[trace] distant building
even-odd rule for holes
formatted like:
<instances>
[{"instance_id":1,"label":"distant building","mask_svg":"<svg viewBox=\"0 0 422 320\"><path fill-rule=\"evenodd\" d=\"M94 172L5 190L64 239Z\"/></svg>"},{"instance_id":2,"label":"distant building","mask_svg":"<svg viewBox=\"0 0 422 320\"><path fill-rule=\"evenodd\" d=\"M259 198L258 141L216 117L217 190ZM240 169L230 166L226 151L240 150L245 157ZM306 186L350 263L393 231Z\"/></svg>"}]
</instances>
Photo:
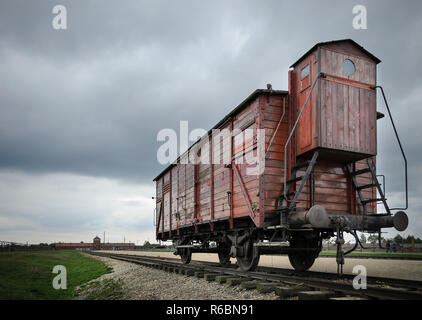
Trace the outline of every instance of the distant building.
<instances>
[{"instance_id":1,"label":"distant building","mask_svg":"<svg viewBox=\"0 0 422 320\"><path fill-rule=\"evenodd\" d=\"M82 242L78 243L55 243L55 248L61 250L135 250L135 243L101 243L101 239L96 235L92 243L86 243Z\"/></svg>"}]
</instances>

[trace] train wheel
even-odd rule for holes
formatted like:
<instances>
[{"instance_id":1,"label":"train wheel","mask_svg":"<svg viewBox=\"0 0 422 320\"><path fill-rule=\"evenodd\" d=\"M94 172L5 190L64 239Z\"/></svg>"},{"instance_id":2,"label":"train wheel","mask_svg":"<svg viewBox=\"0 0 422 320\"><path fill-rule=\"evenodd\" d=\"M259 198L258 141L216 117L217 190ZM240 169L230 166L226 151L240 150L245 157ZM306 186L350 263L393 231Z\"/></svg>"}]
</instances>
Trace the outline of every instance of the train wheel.
<instances>
[{"instance_id":1,"label":"train wheel","mask_svg":"<svg viewBox=\"0 0 422 320\"><path fill-rule=\"evenodd\" d=\"M290 242L290 247L299 249L300 250L290 252L288 253L289 260L294 269L298 271L305 271L309 269L313 264L320 251L319 240L317 239L306 239L297 237L293 237ZM314 249L314 251L308 250L306 249Z\"/></svg>"},{"instance_id":2,"label":"train wheel","mask_svg":"<svg viewBox=\"0 0 422 320\"><path fill-rule=\"evenodd\" d=\"M181 259L183 264L189 264L191 262L192 254L191 250L188 248L182 248L184 249L180 249L180 253Z\"/></svg>"},{"instance_id":3,"label":"train wheel","mask_svg":"<svg viewBox=\"0 0 422 320\"><path fill-rule=\"evenodd\" d=\"M181 257L181 260L183 264L188 264L191 262L192 254L191 249L189 248L179 248L179 252ZM180 245L188 245L192 243L189 240L185 239L180 242Z\"/></svg>"},{"instance_id":4,"label":"train wheel","mask_svg":"<svg viewBox=\"0 0 422 320\"><path fill-rule=\"evenodd\" d=\"M259 260L260 256L257 247L253 246L254 242L253 239L247 239L243 245L244 249L244 253L245 253L243 257L237 257L237 262L239 266L242 271L251 271L255 270L259 262Z\"/></svg>"},{"instance_id":5,"label":"train wheel","mask_svg":"<svg viewBox=\"0 0 422 320\"><path fill-rule=\"evenodd\" d=\"M230 246L225 245L222 243L218 243L218 255L219 261L222 266L230 264Z\"/></svg>"}]
</instances>

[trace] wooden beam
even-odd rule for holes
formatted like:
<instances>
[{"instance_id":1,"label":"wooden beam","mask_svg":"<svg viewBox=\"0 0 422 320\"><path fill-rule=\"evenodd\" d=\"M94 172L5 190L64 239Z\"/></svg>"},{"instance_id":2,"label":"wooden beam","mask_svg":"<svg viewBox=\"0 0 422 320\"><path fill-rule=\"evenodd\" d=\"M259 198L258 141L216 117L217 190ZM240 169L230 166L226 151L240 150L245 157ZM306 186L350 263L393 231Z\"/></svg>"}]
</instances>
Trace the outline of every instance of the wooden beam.
<instances>
[{"instance_id":1,"label":"wooden beam","mask_svg":"<svg viewBox=\"0 0 422 320\"><path fill-rule=\"evenodd\" d=\"M233 170L241 188L242 193L245 201L247 205L249 210L249 214L253 221L255 222L255 213L252 208L251 201L248 193L244 185L244 183L239 170L237 164L234 164L233 169Z\"/></svg>"}]
</instances>

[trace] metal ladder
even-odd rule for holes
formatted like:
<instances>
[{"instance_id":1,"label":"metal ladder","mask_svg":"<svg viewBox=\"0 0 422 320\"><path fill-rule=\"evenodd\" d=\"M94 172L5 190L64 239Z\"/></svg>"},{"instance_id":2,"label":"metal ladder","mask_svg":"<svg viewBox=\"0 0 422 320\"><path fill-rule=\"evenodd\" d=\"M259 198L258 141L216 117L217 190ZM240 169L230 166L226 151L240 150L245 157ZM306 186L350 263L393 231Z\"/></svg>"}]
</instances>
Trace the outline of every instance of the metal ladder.
<instances>
[{"instance_id":1,"label":"metal ladder","mask_svg":"<svg viewBox=\"0 0 422 320\"><path fill-rule=\"evenodd\" d=\"M278 203L277 211L280 212L280 222L281 226L286 226L289 213L295 209L299 197L302 191L312 172L319 154L319 150L315 150L313 155L310 161L305 161L295 165L292 169L291 178L286 182L286 187L283 193L280 197ZM295 186L297 181L301 181L299 188L295 191L289 192L290 188L294 185ZM304 176L296 176L298 170L307 166ZM290 196L294 196L292 200L288 200ZM282 205L286 202L285 206Z\"/></svg>"},{"instance_id":2,"label":"metal ladder","mask_svg":"<svg viewBox=\"0 0 422 320\"><path fill-rule=\"evenodd\" d=\"M386 200L385 195L377 178L374 166L372 165L370 160L366 159L367 164L369 168L360 169L362 170L353 171L351 164L347 164L346 168L348 172L351 176L354 187L357 192L359 200L362 206L363 210L363 215L367 215L367 204L375 202L382 202L385 208L387 214L391 214L390 209L388 205ZM362 190L366 189L376 187L379 194L381 198L376 198L366 199L363 197ZM361 175L366 173L371 173L372 183L363 185L359 185L357 180L357 176Z\"/></svg>"}]
</instances>

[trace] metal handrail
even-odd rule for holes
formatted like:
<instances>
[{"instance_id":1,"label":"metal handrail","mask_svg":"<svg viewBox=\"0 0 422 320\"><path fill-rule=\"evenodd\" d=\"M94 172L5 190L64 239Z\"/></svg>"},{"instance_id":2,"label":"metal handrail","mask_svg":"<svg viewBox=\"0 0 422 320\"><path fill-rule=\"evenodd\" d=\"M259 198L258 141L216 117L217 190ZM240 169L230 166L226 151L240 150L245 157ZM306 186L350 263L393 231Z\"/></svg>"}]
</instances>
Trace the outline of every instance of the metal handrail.
<instances>
[{"instance_id":1,"label":"metal handrail","mask_svg":"<svg viewBox=\"0 0 422 320\"><path fill-rule=\"evenodd\" d=\"M383 193L385 197L386 194L385 189L386 191L385 182L385 175L381 174L379 174L375 176L378 178L378 177L382 177L383 181Z\"/></svg>"},{"instance_id":2,"label":"metal handrail","mask_svg":"<svg viewBox=\"0 0 422 320\"><path fill-rule=\"evenodd\" d=\"M158 209L154 208L153 215L153 226L156 226L157 222L156 224L156 210Z\"/></svg>"},{"instance_id":3,"label":"metal handrail","mask_svg":"<svg viewBox=\"0 0 422 320\"><path fill-rule=\"evenodd\" d=\"M324 78L326 76L322 73L319 73L314 82L303 106L302 107L300 112L292 129L287 140L285 145L284 156L284 186L283 195L287 202L287 178L286 180L287 174L287 148L289 144L293 134L296 128L305 108L311 95L316 84L320 78Z\"/></svg>"},{"instance_id":4,"label":"metal handrail","mask_svg":"<svg viewBox=\"0 0 422 320\"><path fill-rule=\"evenodd\" d=\"M407 159L404 151L398 134L393 120L387 100L382 86L374 86L373 89L377 89L377 88L381 89L381 92L388 112L393 128L394 132L400 148L402 156L404 160L405 180L405 188L406 200L406 204L405 208L392 208L389 210L407 210L408 208L408 172L407 167L408 167L407 163Z\"/></svg>"}]
</instances>

